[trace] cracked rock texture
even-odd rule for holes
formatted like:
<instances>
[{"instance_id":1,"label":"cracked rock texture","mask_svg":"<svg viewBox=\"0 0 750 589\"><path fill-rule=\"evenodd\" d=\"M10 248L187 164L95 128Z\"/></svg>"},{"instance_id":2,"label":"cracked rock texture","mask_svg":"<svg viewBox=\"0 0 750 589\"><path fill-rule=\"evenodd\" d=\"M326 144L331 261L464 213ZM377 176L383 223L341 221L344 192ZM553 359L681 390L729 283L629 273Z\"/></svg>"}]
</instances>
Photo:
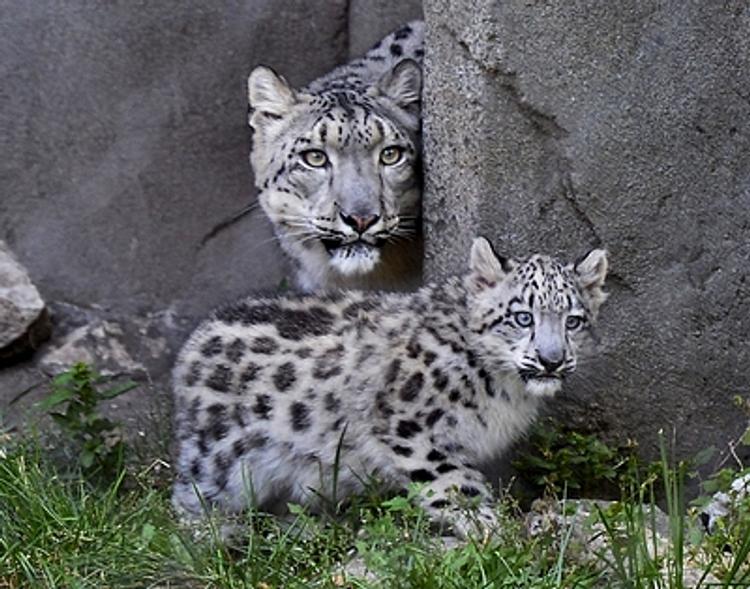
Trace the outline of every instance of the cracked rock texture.
<instances>
[{"instance_id":1,"label":"cracked rock texture","mask_svg":"<svg viewBox=\"0 0 750 589\"><path fill-rule=\"evenodd\" d=\"M658 430L675 428L680 455L688 455L710 444L723 449L744 430L745 419L730 401L734 395L747 395L750 372L750 284L750 10L746 2L686 2L676 0L659 3L519 2L426 0L424 8L428 29L426 61L425 114L427 276L433 278L463 269L471 240L477 233L491 238L500 252L520 256L542 250L574 259L596 245L611 251L610 299L601 312L601 355L581 368L556 406L570 422L611 434L614 439L637 438L645 452L653 457Z\"/></svg>"}]
</instances>

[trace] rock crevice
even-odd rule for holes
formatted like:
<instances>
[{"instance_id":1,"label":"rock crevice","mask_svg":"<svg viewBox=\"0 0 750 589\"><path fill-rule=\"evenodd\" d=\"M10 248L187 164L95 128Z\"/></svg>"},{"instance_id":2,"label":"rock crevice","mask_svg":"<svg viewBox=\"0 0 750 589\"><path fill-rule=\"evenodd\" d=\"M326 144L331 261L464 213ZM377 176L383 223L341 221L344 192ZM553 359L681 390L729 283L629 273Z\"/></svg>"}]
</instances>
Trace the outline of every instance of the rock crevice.
<instances>
[{"instance_id":1,"label":"rock crevice","mask_svg":"<svg viewBox=\"0 0 750 589\"><path fill-rule=\"evenodd\" d=\"M750 133L747 96L739 90L750 85L750 14L739 0L725 4L668 2L650 8L631 0L603 10L576 2L553 4L426 0L424 6L428 32L424 104L426 276L430 280L463 269L465 244L476 234L488 236L505 255L523 255L539 250L574 258L594 246L611 251L610 299L602 310L600 357L580 370L556 408L574 423L586 421L586 411L593 403L607 408L605 429L608 438L637 438L646 455L656 453L658 430L676 429L678 454L688 457L709 444L721 448L745 425L732 403L733 395L747 396L750 320L750 190Z\"/></svg>"}]
</instances>

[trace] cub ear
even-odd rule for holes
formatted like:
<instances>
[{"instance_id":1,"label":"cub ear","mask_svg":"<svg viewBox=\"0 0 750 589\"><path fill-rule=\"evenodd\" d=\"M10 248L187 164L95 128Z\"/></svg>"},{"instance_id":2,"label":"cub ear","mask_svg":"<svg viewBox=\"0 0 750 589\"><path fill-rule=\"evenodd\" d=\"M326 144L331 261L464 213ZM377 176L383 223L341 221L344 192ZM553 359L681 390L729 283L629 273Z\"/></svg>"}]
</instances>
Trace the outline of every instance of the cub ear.
<instances>
[{"instance_id":1,"label":"cub ear","mask_svg":"<svg viewBox=\"0 0 750 589\"><path fill-rule=\"evenodd\" d=\"M573 270L578 277L581 285L585 291L589 294L595 311L602 302L607 299L607 294L602 290L608 269L607 251L602 249L594 249L587 254L575 264Z\"/></svg>"},{"instance_id":2,"label":"cub ear","mask_svg":"<svg viewBox=\"0 0 750 589\"><path fill-rule=\"evenodd\" d=\"M409 110L418 106L421 100L422 76L421 67L413 59L404 59L383 75L378 82L376 87L378 92L388 97L404 110Z\"/></svg>"},{"instance_id":3,"label":"cub ear","mask_svg":"<svg viewBox=\"0 0 750 589\"><path fill-rule=\"evenodd\" d=\"M514 265L512 261L497 255L488 240L482 237L478 237L473 242L470 255L469 274L467 278L467 286L474 292L478 292L485 289L493 287L513 269Z\"/></svg>"},{"instance_id":4,"label":"cub ear","mask_svg":"<svg viewBox=\"0 0 750 589\"><path fill-rule=\"evenodd\" d=\"M255 127L262 119L278 119L285 115L296 102L297 98L294 91L285 79L270 68L265 66L258 66L253 70L248 79L248 100L251 111L251 126Z\"/></svg>"}]
</instances>

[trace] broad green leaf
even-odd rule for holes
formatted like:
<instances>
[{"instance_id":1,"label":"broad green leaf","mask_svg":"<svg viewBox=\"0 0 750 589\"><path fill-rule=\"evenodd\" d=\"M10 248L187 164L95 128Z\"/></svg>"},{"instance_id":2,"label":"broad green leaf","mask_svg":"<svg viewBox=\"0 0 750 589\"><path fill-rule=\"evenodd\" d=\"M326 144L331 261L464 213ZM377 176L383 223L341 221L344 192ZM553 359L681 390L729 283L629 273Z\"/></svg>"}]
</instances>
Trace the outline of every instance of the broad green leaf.
<instances>
[{"instance_id":1,"label":"broad green leaf","mask_svg":"<svg viewBox=\"0 0 750 589\"><path fill-rule=\"evenodd\" d=\"M48 410L71 399L74 395L74 391L70 389L57 389L50 395L41 401L39 403L39 407L43 410Z\"/></svg>"},{"instance_id":2,"label":"broad green leaf","mask_svg":"<svg viewBox=\"0 0 750 589\"><path fill-rule=\"evenodd\" d=\"M95 458L95 454L89 450L84 449L80 454L79 457L80 464L87 469L91 467Z\"/></svg>"},{"instance_id":3,"label":"broad green leaf","mask_svg":"<svg viewBox=\"0 0 750 589\"><path fill-rule=\"evenodd\" d=\"M68 385L72 383L74 379L74 375L71 371L67 371L60 374L55 377L52 382L56 386L64 386Z\"/></svg>"},{"instance_id":4,"label":"broad green leaf","mask_svg":"<svg viewBox=\"0 0 750 589\"><path fill-rule=\"evenodd\" d=\"M141 532L141 538L145 546L149 545L154 537L156 532L156 529L154 525L148 522L144 523Z\"/></svg>"},{"instance_id":5,"label":"broad green leaf","mask_svg":"<svg viewBox=\"0 0 750 589\"><path fill-rule=\"evenodd\" d=\"M408 498L399 496L397 496L383 502L383 506L389 511L394 512L399 512L408 510L410 508L410 504Z\"/></svg>"},{"instance_id":6,"label":"broad green leaf","mask_svg":"<svg viewBox=\"0 0 750 589\"><path fill-rule=\"evenodd\" d=\"M530 467L535 468L540 468L548 470L556 470L556 466L554 463L532 455L524 456L524 459Z\"/></svg>"},{"instance_id":7,"label":"broad green leaf","mask_svg":"<svg viewBox=\"0 0 750 589\"><path fill-rule=\"evenodd\" d=\"M716 448L712 446L710 446L700 451L694 456L693 460L694 466L699 466L707 464L713 456L715 454Z\"/></svg>"},{"instance_id":8,"label":"broad green leaf","mask_svg":"<svg viewBox=\"0 0 750 589\"><path fill-rule=\"evenodd\" d=\"M287 508L291 514L296 515L302 515L305 513L305 509L301 505L294 503L288 503Z\"/></svg>"},{"instance_id":9,"label":"broad green leaf","mask_svg":"<svg viewBox=\"0 0 750 589\"><path fill-rule=\"evenodd\" d=\"M746 431L744 433L740 441L742 445L746 446L750 446L750 427L748 427Z\"/></svg>"}]
</instances>

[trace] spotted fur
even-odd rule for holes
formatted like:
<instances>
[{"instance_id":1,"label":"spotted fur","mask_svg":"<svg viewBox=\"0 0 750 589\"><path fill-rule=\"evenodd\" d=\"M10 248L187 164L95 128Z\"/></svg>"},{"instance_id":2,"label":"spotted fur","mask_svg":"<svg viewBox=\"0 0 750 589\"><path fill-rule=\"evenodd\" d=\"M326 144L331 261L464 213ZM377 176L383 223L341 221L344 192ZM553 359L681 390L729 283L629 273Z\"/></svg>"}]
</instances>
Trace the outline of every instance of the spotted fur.
<instances>
[{"instance_id":1,"label":"spotted fur","mask_svg":"<svg viewBox=\"0 0 750 589\"><path fill-rule=\"evenodd\" d=\"M240 512L251 500L264 510L293 501L315 507L322 497L345 497L361 489L371 475L397 490L413 482L424 483L423 505L434 519L451 524L458 534L470 533L472 523L459 508L462 496L479 502L478 520L484 528L495 525L489 486L477 466L502 452L532 421L542 400L559 391L563 378L573 370L606 294L601 291L607 268L606 252L596 249L577 264L566 265L542 255L520 262L498 258L484 239L474 241L468 274L424 287L412 294L368 294L355 291L321 297L246 299L214 312L192 335L180 353L174 372L179 452L173 501L186 514L201 515L203 502L227 513Z\"/></svg>"},{"instance_id":2,"label":"spotted fur","mask_svg":"<svg viewBox=\"0 0 750 589\"><path fill-rule=\"evenodd\" d=\"M417 286L421 273L422 247L419 226L421 189L419 176L421 67L423 23L412 22L385 38L362 58L336 69L299 91L270 69L261 65L249 76L248 91L251 114L249 122L254 132L251 162L262 208L270 219L279 242L296 267L296 285L305 292L341 287L405 289Z\"/></svg>"}]
</instances>

